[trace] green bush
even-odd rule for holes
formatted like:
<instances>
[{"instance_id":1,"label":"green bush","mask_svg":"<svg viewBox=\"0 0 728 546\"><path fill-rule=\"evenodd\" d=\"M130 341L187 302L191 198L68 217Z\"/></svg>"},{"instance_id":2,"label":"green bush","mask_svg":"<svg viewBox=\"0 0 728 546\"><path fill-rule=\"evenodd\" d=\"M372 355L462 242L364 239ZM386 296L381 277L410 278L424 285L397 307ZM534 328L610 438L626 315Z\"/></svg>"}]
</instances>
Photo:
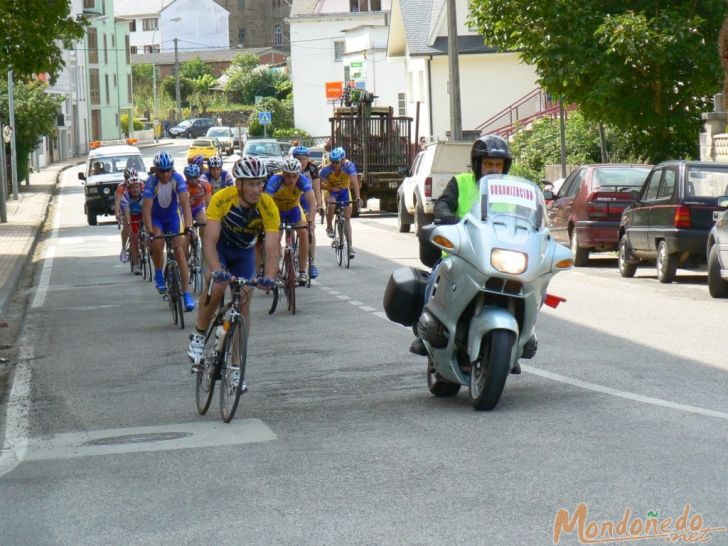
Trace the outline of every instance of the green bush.
<instances>
[{"instance_id":1,"label":"green bush","mask_svg":"<svg viewBox=\"0 0 728 546\"><path fill-rule=\"evenodd\" d=\"M129 134L129 114L122 114L120 120L121 125L123 134ZM144 129L144 124L140 120L136 119L134 121L134 130L139 131Z\"/></svg>"},{"instance_id":2,"label":"green bush","mask_svg":"<svg viewBox=\"0 0 728 546\"><path fill-rule=\"evenodd\" d=\"M293 110L291 100L280 101L272 97L265 97L259 104L255 106L249 121L249 134L252 136L260 136L264 135L264 127L258 123L258 112L272 112L271 124L267 128L267 133L272 136L276 130L293 128Z\"/></svg>"}]
</instances>

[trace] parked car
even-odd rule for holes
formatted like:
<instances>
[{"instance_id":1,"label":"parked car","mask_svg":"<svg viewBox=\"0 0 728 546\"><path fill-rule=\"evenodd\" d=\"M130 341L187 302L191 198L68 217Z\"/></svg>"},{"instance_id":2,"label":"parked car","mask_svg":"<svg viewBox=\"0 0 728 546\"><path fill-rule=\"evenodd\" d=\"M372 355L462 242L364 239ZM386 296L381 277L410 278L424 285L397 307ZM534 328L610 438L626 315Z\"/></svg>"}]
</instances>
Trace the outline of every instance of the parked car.
<instances>
[{"instance_id":1,"label":"parked car","mask_svg":"<svg viewBox=\"0 0 728 546\"><path fill-rule=\"evenodd\" d=\"M724 298L728 297L728 210L723 212L719 212L717 216L717 220L709 234L707 247L708 281L709 291L712 297L717 298ZM718 198L718 206L728 209L728 188L725 189L726 195Z\"/></svg>"},{"instance_id":2,"label":"parked car","mask_svg":"<svg viewBox=\"0 0 728 546\"><path fill-rule=\"evenodd\" d=\"M242 150L246 140L248 139L248 133L246 127L230 127L231 131L233 134L233 146L237 149Z\"/></svg>"},{"instance_id":3,"label":"parked car","mask_svg":"<svg viewBox=\"0 0 728 546\"><path fill-rule=\"evenodd\" d=\"M655 166L651 171L634 205L623 213L620 224L619 269L622 277L633 277L639 262L656 262L657 278L662 284L674 281L677 267L689 267L696 264L705 263L709 234L724 207L720 205L719 198L728 195L728 163L681 161L668 161Z\"/></svg>"},{"instance_id":4,"label":"parked car","mask_svg":"<svg viewBox=\"0 0 728 546\"><path fill-rule=\"evenodd\" d=\"M232 154L234 150L234 143L232 131L230 127L212 127L207 130L206 137L216 138L220 146L220 151L228 156Z\"/></svg>"},{"instance_id":5,"label":"parked car","mask_svg":"<svg viewBox=\"0 0 728 546\"><path fill-rule=\"evenodd\" d=\"M203 138L195 139L190 145L187 152L187 156L188 160L198 155L200 155L206 160L215 155L219 155L219 144L216 138L212 137L207 137Z\"/></svg>"},{"instance_id":6,"label":"parked car","mask_svg":"<svg viewBox=\"0 0 728 546\"><path fill-rule=\"evenodd\" d=\"M566 178L557 195L547 190L544 194L544 199L553 201L547 210L550 222L551 233L555 240L563 244L570 245L576 266L585 266L588 262L590 252L601 252L617 250L619 241L619 223L623 211L634 202L650 169L649 165L609 164L583 165L574 171Z\"/></svg>"},{"instance_id":7,"label":"parked car","mask_svg":"<svg viewBox=\"0 0 728 546\"><path fill-rule=\"evenodd\" d=\"M309 148L309 157L310 161L314 162L316 165L321 166L324 156L325 151L323 146L315 146Z\"/></svg>"},{"instance_id":8,"label":"parked car","mask_svg":"<svg viewBox=\"0 0 728 546\"><path fill-rule=\"evenodd\" d=\"M78 178L83 182L85 199L84 208L88 224L92 226L97 225L97 215L114 215L115 192L118 185L124 181L124 170L128 167L134 167L142 177L146 172L141 153L137 147L126 145L116 145L114 146L102 146L89 152L87 165L83 172L78 172Z\"/></svg>"},{"instance_id":9,"label":"parked car","mask_svg":"<svg viewBox=\"0 0 728 546\"><path fill-rule=\"evenodd\" d=\"M444 190L450 179L457 174L469 170L471 142L434 142L427 145L424 150L418 153L407 175L399 186L397 193L398 227L400 232L409 232L414 221L417 234L421 227L432 222L433 218L434 203Z\"/></svg>"},{"instance_id":10,"label":"parked car","mask_svg":"<svg viewBox=\"0 0 728 546\"><path fill-rule=\"evenodd\" d=\"M173 138L179 137L194 138L205 135L208 129L216 125L216 121L211 118L192 118L194 119L184 120L177 125L168 129L169 134Z\"/></svg>"}]
</instances>

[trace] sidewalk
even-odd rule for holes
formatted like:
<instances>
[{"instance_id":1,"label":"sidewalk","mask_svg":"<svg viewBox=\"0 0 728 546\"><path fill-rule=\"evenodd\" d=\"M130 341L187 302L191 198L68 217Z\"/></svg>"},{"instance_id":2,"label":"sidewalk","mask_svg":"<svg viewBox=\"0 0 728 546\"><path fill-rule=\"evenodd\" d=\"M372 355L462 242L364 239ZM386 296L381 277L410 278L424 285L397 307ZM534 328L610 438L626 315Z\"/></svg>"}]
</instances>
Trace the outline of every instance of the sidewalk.
<instances>
[{"instance_id":1,"label":"sidewalk","mask_svg":"<svg viewBox=\"0 0 728 546\"><path fill-rule=\"evenodd\" d=\"M67 161L55 163L30 174L30 185L19 184L18 200L12 199L12 194L8 195L7 208L8 223L0 224L0 318L5 312L7 303L11 299L22 271L32 253L41 228L47 216L50 199L62 171L86 161L86 156L81 156Z\"/></svg>"}]
</instances>

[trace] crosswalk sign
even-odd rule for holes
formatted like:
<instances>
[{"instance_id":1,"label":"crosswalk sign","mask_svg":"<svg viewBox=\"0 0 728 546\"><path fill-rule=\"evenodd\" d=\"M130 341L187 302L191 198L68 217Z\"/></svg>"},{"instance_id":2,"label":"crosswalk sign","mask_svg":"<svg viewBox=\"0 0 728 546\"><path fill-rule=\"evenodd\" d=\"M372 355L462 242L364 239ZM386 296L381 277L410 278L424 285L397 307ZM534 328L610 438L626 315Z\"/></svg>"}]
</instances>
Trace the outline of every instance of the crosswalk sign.
<instances>
[{"instance_id":1,"label":"crosswalk sign","mask_svg":"<svg viewBox=\"0 0 728 546\"><path fill-rule=\"evenodd\" d=\"M271 124L271 120L272 116L271 112L266 112L260 111L262 112L258 112L258 121L260 125L264 125Z\"/></svg>"}]
</instances>

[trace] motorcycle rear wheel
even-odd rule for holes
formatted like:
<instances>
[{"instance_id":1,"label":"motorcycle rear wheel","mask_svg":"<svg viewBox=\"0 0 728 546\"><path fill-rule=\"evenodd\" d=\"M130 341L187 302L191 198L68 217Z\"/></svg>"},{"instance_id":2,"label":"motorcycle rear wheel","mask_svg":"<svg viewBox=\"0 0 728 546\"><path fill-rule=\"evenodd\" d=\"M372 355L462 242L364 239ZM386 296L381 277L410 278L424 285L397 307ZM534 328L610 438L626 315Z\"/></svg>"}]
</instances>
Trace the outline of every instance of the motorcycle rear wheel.
<instances>
[{"instance_id":1,"label":"motorcycle rear wheel","mask_svg":"<svg viewBox=\"0 0 728 546\"><path fill-rule=\"evenodd\" d=\"M495 408L501 396L507 378L510 372L510 361L515 337L513 332L506 330L494 330L487 333L483 340L480 357L473 367L470 376L470 387L469 392L472 406L479 411L489 411Z\"/></svg>"},{"instance_id":2,"label":"motorcycle rear wheel","mask_svg":"<svg viewBox=\"0 0 728 546\"><path fill-rule=\"evenodd\" d=\"M451 397L456 395L459 391L461 387L460 383L455 383L445 380L440 374L436 372L432 359L428 357L427 368L427 382L430 392L437 397Z\"/></svg>"}]
</instances>

